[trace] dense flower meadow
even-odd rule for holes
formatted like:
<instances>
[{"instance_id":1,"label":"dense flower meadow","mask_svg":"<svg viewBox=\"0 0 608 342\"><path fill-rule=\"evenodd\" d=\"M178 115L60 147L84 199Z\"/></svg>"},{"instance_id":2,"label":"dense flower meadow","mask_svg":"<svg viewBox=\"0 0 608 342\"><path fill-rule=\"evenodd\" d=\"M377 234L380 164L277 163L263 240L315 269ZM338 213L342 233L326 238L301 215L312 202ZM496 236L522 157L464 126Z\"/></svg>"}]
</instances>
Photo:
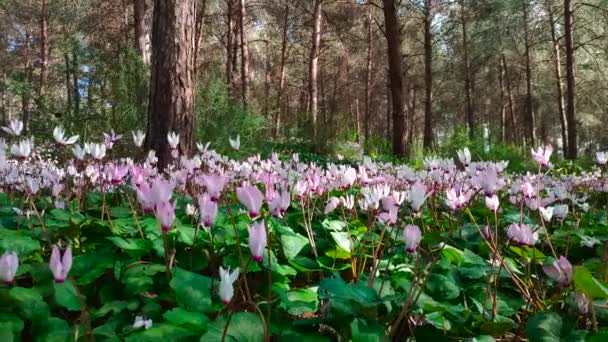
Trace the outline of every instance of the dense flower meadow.
<instances>
[{"instance_id":1,"label":"dense flower meadow","mask_svg":"<svg viewBox=\"0 0 608 342\"><path fill-rule=\"evenodd\" d=\"M62 127L55 128L51 145L21 135L23 126L18 120L3 128L9 139L0 141L0 328L1 340L71 341L75 340L178 341L314 341L455 340L608 341L608 180L606 168L608 153L597 153L597 167L579 174L565 174L551 165L551 145L530 151L538 167L536 173L510 174L507 162L475 161L466 147L452 159L426 158L420 168L373 161L367 158L355 165L301 163L297 154L232 159L212 151L210 144L197 144L198 151L190 159L178 153L179 135L170 133L167 138L172 150L173 163L159 173L154 151L143 151L144 133L132 132L132 140L110 131L101 141L78 144L79 136L68 136ZM118 145L130 148L132 159L111 156ZM238 137L229 141L237 156L241 141Z\"/></svg>"}]
</instances>

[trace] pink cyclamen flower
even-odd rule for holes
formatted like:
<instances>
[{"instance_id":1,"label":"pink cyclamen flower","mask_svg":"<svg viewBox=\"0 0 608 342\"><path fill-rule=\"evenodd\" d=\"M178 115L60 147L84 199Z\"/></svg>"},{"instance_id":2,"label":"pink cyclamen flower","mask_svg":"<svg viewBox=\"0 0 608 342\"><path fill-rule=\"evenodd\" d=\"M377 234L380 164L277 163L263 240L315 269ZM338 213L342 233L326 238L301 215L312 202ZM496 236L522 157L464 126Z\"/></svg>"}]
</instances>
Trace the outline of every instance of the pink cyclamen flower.
<instances>
[{"instance_id":1,"label":"pink cyclamen flower","mask_svg":"<svg viewBox=\"0 0 608 342\"><path fill-rule=\"evenodd\" d=\"M0 258L0 279L6 284L12 284L13 280L18 268L19 262L17 254L13 252L5 252Z\"/></svg>"},{"instance_id":2,"label":"pink cyclamen flower","mask_svg":"<svg viewBox=\"0 0 608 342\"><path fill-rule=\"evenodd\" d=\"M165 202L161 202L156 205L156 217L159 221L163 232L166 232L170 230L173 223L175 219L175 208L176 202L174 201L172 202L169 201Z\"/></svg>"},{"instance_id":3,"label":"pink cyclamen flower","mask_svg":"<svg viewBox=\"0 0 608 342\"><path fill-rule=\"evenodd\" d=\"M419 212L426 199L430 193L427 193L427 186L424 184L419 182L414 184L411 189L409 193L408 200L412 209L416 212Z\"/></svg>"},{"instance_id":4,"label":"pink cyclamen flower","mask_svg":"<svg viewBox=\"0 0 608 342\"><path fill-rule=\"evenodd\" d=\"M535 197L536 193L535 189L534 188L530 182L525 182L521 187L521 191L526 198L531 198Z\"/></svg>"},{"instance_id":5,"label":"pink cyclamen flower","mask_svg":"<svg viewBox=\"0 0 608 342\"><path fill-rule=\"evenodd\" d=\"M547 166L549 163L550 158L553 151L553 149L551 145L546 145L548 146L542 147L543 146L538 147L536 151L532 149L531 150L533 158L539 165L543 166Z\"/></svg>"},{"instance_id":6,"label":"pink cyclamen flower","mask_svg":"<svg viewBox=\"0 0 608 342\"><path fill-rule=\"evenodd\" d=\"M573 271L572 266L568 260L564 256L560 256L559 260L555 260L550 264L546 264L542 266L544 273L550 278L558 283L562 286L568 286L572 280L573 275Z\"/></svg>"},{"instance_id":7,"label":"pink cyclamen flower","mask_svg":"<svg viewBox=\"0 0 608 342\"><path fill-rule=\"evenodd\" d=\"M378 215L378 220L384 224L388 225L392 225L396 224L398 216L398 212L399 208L398 206L393 206L387 211L383 212Z\"/></svg>"},{"instance_id":8,"label":"pink cyclamen flower","mask_svg":"<svg viewBox=\"0 0 608 342\"><path fill-rule=\"evenodd\" d=\"M462 207L466 202L466 198L464 194L460 191L457 193L455 189L452 188L446 192L446 203L451 210L454 210L462 208Z\"/></svg>"},{"instance_id":9,"label":"pink cyclamen flower","mask_svg":"<svg viewBox=\"0 0 608 342\"><path fill-rule=\"evenodd\" d=\"M220 278L219 289L219 297L225 305L229 304L234 294L233 283L238 279L239 273L239 268L236 269L231 273L229 268L226 270L220 266L219 271Z\"/></svg>"},{"instance_id":10,"label":"pink cyclamen flower","mask_svg":"<svg viewBox=\"0 0 608 342\"><path fill-rule=\"evenodd\" d=\"M205 175L201 177L211 200L215 202L219 200L221 193L225 185L226 179L223 175Z\"/></svg>"},{"instance_id":11,"label":"pink cyclamen flower","mask_svg":"<svg viewBox=\"0 0 608 342\"><path fill-rule=\"evenodd\" d=\"M269 210L273 217L282 218L286 212L290 204L290 194L288 190L283 190L279 192L276 192L272 198L272 200L268 202Z\"/></svg>"},{"instance_id":12,"label":"pink cyclamen flower","mask_svg":"<svg viewBox=\"0 0 608 342\"><path fill-rule=\"evenodd\" d=\"M499 198L495 195L491 195L493 196L486 196L485 199L485 203L488 209L492 211L492 212L496 212L499 206Z\"/></svg>"},{"instance_id":13,"label":"pink cyclamen flower","mask_svg":"<svg viewBox=\"0 0 608 342\"><path fill-rule=\"evenodd\" d=\"M174 184L162 178L157 178L152 184L150 191L150 200L157 205L164 202L169 202L172 196L172 193L174 189Z\"/></svg>"},{"instance_id":14,"label":"pink cyclamen flower","mask_svg":"<svg viewBox=\"0 0 608 342\"><path fill-rule=\"evenodd\" d=\"M330 197L328 200L324 209L324 214L326 215L332 212L339 206L340 202L340 200L336 197Z\"/></svg>"},{"instance_id":15,"label":"pink cyclamen flower","mask_svg":"<svg viewBox=\"0 0 608 342\"><path fill-rule=\"evenodd\" d=\"M267 246L267 242L266 229L263 221L258 221L248 226L249 240L249 246L253 259L258 263L262 261L264 248Z\"/></svg>"},{"instance_id":16,"label":"pink cyclamen flower","mask_svg":"<svg viewBox=\"0 0 608 342\"><path fill-rule=\"evenodd\" d=\"M198 196L198 200L200 216L200 220L204 227L209 228L213 225L218 212L218 207L217 202L212 201L210 196L206 192L205 194Z\"/></svg>"},{"instance_id":17,"label":"pink cyclamen flower","mask_svg":"<svg viewBox=\"0 0 608 342\"><path fill-rule=\"evenodd\" d=\"M138 202L142 206L142 210L147 213L154 211L155 203L152 197L152 191L150 185L146 182L144 182L135 188Z\"/></svg>"},{"instance_id":18,"label":"pink cyclamen flower","mask_svg":"<svg viewBox=\"0 0 608 342\"><path fill-rule=\"evenodd\" d=\"M126 176L129 171L128 167L124 165L118 165L110 164L109 167L108 171L108 175L109 175L113 184L117 185L121 183L123 178Z\"/></svg>"},{"instance_id":19,"label":"pink cyclamen flower","mask_svg":"<svg viewBox=\"0 0 608 342\"><path fill-rule=\"evenodd\" d=\"M411 254L415 252L420 242L422 237L420 229L417 225L409 225L405 226L403 233L404 238L406 246L406 251Z\"/></svg>"},{"instance_id":20,"label":"pink cyclamen flower","mask_svg":"<svg viewBox=\"0 0 608 342\"><path fill-rule=\"evenodd\" d=\"M52 250L49 266L52 273L54 277L56 283L63 283L67 277L71 268L72 264L72 254L71 247L67 247L64 252L62 257L59 248L55 245L53 245Z\"/></svg>"},{"instance_id":21,"label":"pink cyclamen flower","mask_svg":"<svg viewBox=\"0 0 608 342\"><path fill-rule=\"evenodd\" d=\"M261 207L263 203L263 195L259 189L255 186L247 185L236 189L237 197L241 204L242 204L248 209L250 217L253 218L259 216Z\"/></svg>"},{"instance_id":22,"label":"pink cyclamen flower","mask_svg":"<svg viewBox=\"0 0 608 342\"><path fill-rule=\"evenodd\" d=\"M532 232L528 225L524 224L511 224L507 229L507 235L509 239L517 243L521 246L534 246L538 239L538 232Z\"/></svg>"}]
</instances>

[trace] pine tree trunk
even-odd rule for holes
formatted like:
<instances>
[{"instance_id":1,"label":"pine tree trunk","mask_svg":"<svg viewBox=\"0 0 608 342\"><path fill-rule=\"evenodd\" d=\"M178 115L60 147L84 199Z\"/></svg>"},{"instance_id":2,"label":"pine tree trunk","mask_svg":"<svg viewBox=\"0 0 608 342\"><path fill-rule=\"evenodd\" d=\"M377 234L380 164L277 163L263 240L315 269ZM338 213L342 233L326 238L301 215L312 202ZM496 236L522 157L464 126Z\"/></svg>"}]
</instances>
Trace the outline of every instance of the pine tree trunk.
<instances>
[{"instance_id":1,"label":"pine tree trunk","mask_svg":"<svg viewBox=\"0 0 608 342\"><path fill-rule=\"evenodd\" d=\"M502 66L504 71L507 92L509 112L511 121L512 137L512 142L519 142L519 136L517 133L517 121L514 108L514 102L511 84L510 74L509 73L505 55L503 52L501 55Z\"/></svg>"},{"instance_id":2,"label":"pine tree trunk","mask_svg":"<svg viewBox=\"0 0 608 342\"><path fill-rule=\"evenodd\" d=\"M234 12L233 5L233 0L227 0L226 25L227 26L226 33L226 61L225 70L226 82L228 90L229 95L232 96L232 92L233 68L232 69L233 51L234 51L233 46L235 43L233 39L233 28L234 24L233 13Z\"/></svg>"},{"instance_id":3,"label":"pine tree trunk","mask_svg":"<svg viewBox=\"0 0 608 342\"><path fill-rule=\"evenodd\" d=\"M460 17L462 30L463 65L465 100L465 110L468 126L469 136L470 140L474 140L475 136L475 121L474 114L471 91L471 80L470 67L469 52L467 28L467 23L465 15L465 11L464 0L459 0L461 13Z\"/></svg>"},{"instance_id":4,"label":"pine tree trunk","mask_svg":"<svg viewBox=\"0 0 608 342\"><path fill-rule=\"evenodd\" d=\"M574 69L575 61L573 39L573 17L571 0L564 0L564 29L566 57L566 113L568 137L568 153L565 158L572 159L576 159L578 151L577 138L577 126L575 110L575 73Z\"/></svg>"},{"instance_id":5,"label":"pine tree trunk","mask_svg":"<svg viewBox=\"0 0 608 342\"><path fill-rule=\"evenodd\" d=\"M279 83L277 91L277 97L274 138L277 138L280 134L281 123L281 119L283 115L283 107L282 100L283 92L285 81L285 72L287 53L288 34L289 16L289 5L287 2L285 5L285 15L283 25L281 48L281 54L279 76Z\"/></svg>"},{"instance_id":6,"label":"pine tree trunk","mask_svg":"<svg viewBox=\"0 0 608 342\"><path fill-rule=\"evenodd\" d=\"M563 92L563 87L561 65L561 51L555 28L555 22L553 16L553 10L551 7L550 3L547 3L547 9L553 48L553 62L555 78L555 84L558 100L558 113L560 122L561 130L563 153L565 157L568 153L568 144L567 121L564 107L565 108Z\"/></svg>"},{"instance_id":7,"label":"pine tree trunk","mask_svg":"<svg viewBox=\"0 0 608 342\"><path fill-rule=\"evenodd\" d=\"M506 143L507 138L506 119L505 95L505 87L504 83L505 73L502 67L502 62L499 62L498 73L499 78L500 100L500 114L501 112L500 121L500 139L503 144Z\"/></svg>"},{"instance_id":8,"label":"pine tree trunk","mask_svg":"<svg viewBox=\"0 0 608 342\"><path fill-rule=\"evenodd\" d=\"M433 60L432 31L431 33L432 15L432 0L425 0L424 11L424 53L425 69L424 73L425 91L424 135L423 142L424 149L431 149L433 142L433 124L432 101L433 77L433 68L432 64Z\"/></svg>"},{"instance_id":9,"label":"pine tree trunk","mask_svg":"<svg viewBox=\"0 0 608 342\"><path fill-rule=\"evenodd\" d=\"M241 95L243 108L247 108L248 100L248 89L249 67L248 41L246 27L246 9L245 0L239 0L239 25L240 39L241 61Z\"/></svg>"},{"instance_id":10,"label":"pine tree trunk","mask_svg":"<svg viewBox=\"0 0 608 342\"><path fill-rule=\"evenodd\" d=\"M529 40L528 17L529 17L528 0L523 0L524 29L524 44L525 64L526 86L526 111L527 123L526 121L528 141L532 147L536 141L536 132L535 130L536 126L534 114L532 92L532 80L531 82L532 74L531 67L530 44Z\"/></svg>"},{"instance_id":11,"label":"pine tree trunk","mask_svg":"<svg viewBox=\"0 0 608 342\"><path fill-rule=\"evenodd\" d=\"M311 116L312 134L314 143L317 144L317 127L318 105L318 64L322 25L322 0L314 0L314 6L313 15L314 19L312 37L312 43L310 51L309 64L309 82L308 86L309 98L309 112Z\"/></svg>"},{"instance_id":12,"label":"pine tree trunk","mask_svg":"<svg viewBox=\"0 0 608 342\"><path fill-rule=\"evenodd\" d=\"M49 52L49 44L48 23L49 17L48 0L42 0L41 10L40 27L40 79L38 93L41 97L45 95L48 76Z\"/></svg>"},{"instance_id":13,"label":"pine tree trunk","mask_svg":"<svg viewBox=\"0 0 608 342\"><path fill-rule=\"evenodd\" d=\"M383 8L385 20L385 29L387 42L388 54L389 74L393 129L392 140L393 154L398 157L406 157L406 152L407 130L404 110L403 89L402 68L401 45L400 28L398 15L394 0L383 0Z\"/></svg>"},{"instance_id":14,"label":"pine tree trunk","mask_svg":"<svg viewBox=\"0 0 608 342\"><path fill-rule=\"evenodd\" d=\"M155 150L159 159L158 166L161 170L168 165L171 160L171 154L167 139L167 134L172 131L180 135L179 152L183 155L189 155L192 146L194 98L194 52L195 0L156 0L154 6L154 15L152 39L152 58L150 104L148 115L148 138L147 145Z\"/></svg>"},{"instance_id":15,"label":"pine tree trunk","mask_svg":"<svg viewBox=\"0 0 608 342\"><path fill-rule=\"evenodd\" d=\"M364 102L365 107L364 116L364 138L366 142L369 139L370 135L371 105L371 76L373 65L373 52L372 29L372 19L371 10L372 8L368 1L367 10L367 55L366 62L365 85L365 98Z\"/></svg>"}]
</instances>

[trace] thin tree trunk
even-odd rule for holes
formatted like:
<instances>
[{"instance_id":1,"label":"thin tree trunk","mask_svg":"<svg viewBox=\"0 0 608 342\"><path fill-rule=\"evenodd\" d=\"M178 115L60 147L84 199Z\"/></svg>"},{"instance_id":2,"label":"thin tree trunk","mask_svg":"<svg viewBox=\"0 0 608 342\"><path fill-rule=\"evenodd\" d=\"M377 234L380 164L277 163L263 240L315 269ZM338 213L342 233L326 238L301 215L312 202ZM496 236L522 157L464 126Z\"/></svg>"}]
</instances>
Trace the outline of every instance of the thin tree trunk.
<instances>
[{"instance_id":1,"label":"thin tree trunk","mask_svg":"<svg viewBox=\"0 0 608 342\"><path fill-rule=\"evenodd\" d=\"M424 132L423 147L431 150L433 142L433 124L432 101L433 75L432 64L433 60L432 56L433 52L431 27L432 21L432 0L425 0L424 11L424 50L425 70L424 74L425 86L425 102L424 125Z\"/></svg>"},{"instance_id":2,"label":"thin tree trunk","mask_svg":"<svg viewBox=\"0 0 608 342\"><path fill-rule=\"evenodd\" d=\"M564 22L565 38L566 60L566 113L568 137L568 154L565 156L569 159L576 159L578 151L577 138L577 126L575 110L575 71L574 69L575 61L573 39L573 17L571 0L564 0Z\"/></svg>"},{"instance_id":3,"label":"thin tree trunk","mask_svg":"<svg viewBox=\"0 0 608 342\"><path fill-rule=\"evenodd\" d=\"M6 99L6 74L3 70L2 75L2 81L0 84L0 107L1 119L0 124L1 122L2 126L6 126L8 120L7 120Z\"/></svg>"},{"instance_id":4,"label":"thin tree trunk","mask_svg":"<svg viewBox=\"0 0 608 342\"><path fill-rule=\"evenodd\" d=\"M504 83L505 73L504 69L502 66L502 61L500 61L498 69L499 82L500 94L500 114L501 112L500 121L500 139L503 144L506 143L507 138L506 119L505 95L505 87Z\"/></svg>"},{"instance_id":5,"label":"thin tree trunk","mask_svg":"<svg viewBox=\"0 0 608 342\"><path fill-rule=\"evenodd\" d=\"M199 55L203 42L204 35L203 32L205 24L204 18L205 20L207 0L198 0L195 2L196 10L195 26L194 53L194 77L195 81L196 81L200 64L198 60Z\"/></svg>"},{"instance_id":6,"label":"thin tree trunk","mask_svg":"<svg viewBox=\"0 0 608 342\"><path fill-rule=\"evenodd\" d=\"M510 79L510 75L508 71L508 67L506 62L506 58L504 52L501 55L502 66L504 71L508 100L509 112L511 121L512 135L513 142L517 142L519 140L517 132L517 121L514 109L514 103Z\"/></svg>"},{"instance_id":7,"label":"thin tree trunk","mask_svg":"<svg viewBox=\"0 0 608 342\"><path fill-rule=\"evenodd\" d=\"M408 136L406 121L404 110L403 91L402 67L400 25L397 11L394 0L383 0L383 8L385 20L385 29L387 42L389 71L390 89L392 105L392 111L393 133L392 139L393 153L398 157L405 157L407 150L406 144Z\"/></svg>"},{"instance_id":8,"label":"thin tree trunk","mask_svg":"<svg viewBox=\"0 0 608 342\"><path fill-rule=\"evenodd\" d=\"M470 68L469 51L467 31L467 23L465 15L465 11L464 0L459 0L461 13L460 17L462 30L463 63L465 99L465 111L467 119L469 135L470 140L474 140L475 136L475 121L473 109L471 89L471 79Z\"/></svg>"},{"instance_id":9,"label":"thin tree trunk","mask_svg":"<svg viewBox=\"0 0 608 342\"><path fill-rule=\"evenodd\" d=\"M72 112L73 108L72 107L72 97L73 93L70 72L71 68L69 52L66 51L64 54L65 66L65 72L66 92L67 108L67 112Z\"/></svg>"},{"instance_id":10,"label":"thin tree trunk","mask_svg":"<svg viewBox=\"0 0 608 342\"><path fill-rule=\"evenodd\" d=\"M568 153L568 144L567 121L564 107L565 108L563 92L563 87L561 65L561 52L558 38L557 37L553 15L553 10L551 7L550 3L547 3L547 10L549 17L550 30L551 34L553 49L553 64L554 68L555 84L558 100L558 113L560 122L563 153L565 157Z\"/></svg>"},{"instance_id":11,"label":"thin tree trunk","mask_svg":"<svg viewBox=\"0 0 608 342\"><path fill-rule=\"evenodd\" d=\"M31 37L29 33L25 31L25 49L23 59L25 76L27 81L29 85L32 85L32 78L33 70L32 72L31 44ZM30 109L31 95L29 90L23 90L21 95L22 103L22 118L24 130L24 134L28 134L30 131Z\"/></svg>"},{"instance_id":12,"label":"thin tree trunk","mask_svg":"<svg viewBox=\"0 0 608 342\"><path fill-rule=\"evenodd\" d=\"M225 65L226 82L228 90L229 95L232 96L232 90L233 70L232 66L233 54L234 49L233 46L235 43L233 39L233 28L234 24L233 15L233 0L227 0L226 25L227 25L226 36L226 67Z\"/></svg>"},{"instance_id":13,"label":"thin tree trunk","mask_svg":"<svg viewBox=\"0 0 608 342\"><path fill-rule=\"evenodd\" d=\"M194 64L194 51L196 7L194 0L156 0L154 6L154 18L152 40L152 57L150 103L148 123L147 145L156 151L159 159L158 166L161 171L168 165L171 159L171 153L167 138L168 132L176 132L180 137L178 149L181 155L189 155L192 145L194 118L193 112L194 106L195 83L193 78Z\"/></svg>"},{"instance_id":14,"label":"thin tree trunk","mask_svg":"<svg viewBox=\"0 0 608 342\"><path fill-rule=\"evenodd\" d=\"M49 17L48 0L42 0L41 10L40 27L40 79L38 93L41 97L45 95L46 88L48 76L49 52L49 44L48 23Z\"/></svg>"},{"instance_id":15,"label":"thin tree trunk","mask_svg":"<svg viewBox=\"0 0 608 342\"><path fill-rule=\"evenodd\" d=\"M535 130L536 126L534 114L532 92L532 85L531 81L532 75L531 67L530 46L529 38L528 19L529 15L528 0L523 0L524 31L525 66L526 84L526 107L527 131L528 141L532 147L536 141L536 132Z\"/></svg>"},{"instance_id":16,"label":"thin tree trunk","mask_svg":"<svg viewBox=\"0 0 608 342\"><path fill-rule=\"evenodd\" d=\"M73 42L72 51L72 79L73 85L72 87L73 93L74 113L74 117L77 118L80 112L80 98L81 98L79 90L79 76L78 47L77 42Z\"/></svg>"},{"instance_id":17,"label":"thin tree trunk","mask_svg":"<svg viewBox=\"0 0 608 342\"><path fill-rule=\"evenodd\" d=\"M264 83L264 93L263 108L262 112L265 119L270 119L268 114L269 110L270 82L270 67L271 65L270 60L271 56L269 48L269 42L267 39L265 42L266 55L265 60L265 69L264 74L265 72Z\"/></svg>"},{"instance_id":18,"label":"thin tree trunk","mask_svg":"<svg viewBox=\"0 0 608 342\"><path fill-rule=\"evenodd\" d=\"M318 105L318 82L317 78L318 74L318 64L322 25L322 0L314 0L314 8L313 15L314 19L312 37L312 43L310 51L309 64L309 82L308 86L309 96L309 111L311 116L312 132L313 140L316 145L317 139L317 127Z\"/></svg>"},{"instance_id":19,"label":"thin tree trunk","mask_svg":"<svg viewBox=\"0 0 608 342\"><path fill-rule=\"evenodd\" d=\"M249 67L249 62L248 43L246 27L246 9L245 0L239 0L239 23L240 39L241 61L241 92L242 102L243 108L246 108L248 103L248 89Z\"/></svg>"},{"instance_id":20,"label":"thin tree trunk","mask_svg":"<svg viewBox=\"0 0 608 342\"><path fill-rule=\"evenodd\" d=\"M279 75L279 83L277 91L277 99L274 138L278 137L280 133L281 123L281 119L284 113L283 112L282 98L285 81L285 70L287 54L288 33L289 17L289 5L287 1L285 4L285 14L283 26L281 49L281 55Z\"/></svg>"},{"instance_id":21,"label":"thin tree trunk","mask_svg":"<svg viewBox=\"0 0 608 342\"><path fill-rule=\"evenodd\" d=\"M135 47L139 52L146 67L150 67L150 30L146 19L148 8L147 0L133 0L133 5L134 11L133 15L134 23L135 40L134 41Z\"/></svg>"},{"instance_id":22,"label":"thin tree trunk","mask_svg":"<svg viewBox=\"0 0 608 342\"><path fill-rule=\"evenodd\" d=\"M372 17L371 13L372 7L368 0L367 11L367 57L366 62L365 85L365 97L364 102L365 108L364 115L364 135L365 141L369 140L370 132L371 108L371 77L373 65L373 51L372 28Z\"/></svg>"}]
</instances>

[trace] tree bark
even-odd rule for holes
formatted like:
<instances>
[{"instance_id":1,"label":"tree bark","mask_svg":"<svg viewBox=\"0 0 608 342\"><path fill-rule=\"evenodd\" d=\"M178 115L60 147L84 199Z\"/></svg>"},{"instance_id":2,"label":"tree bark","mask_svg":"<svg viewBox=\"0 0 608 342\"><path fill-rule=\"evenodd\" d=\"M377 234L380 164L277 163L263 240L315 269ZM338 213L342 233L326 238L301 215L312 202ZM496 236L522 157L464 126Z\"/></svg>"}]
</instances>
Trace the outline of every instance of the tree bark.
<instances>
[{"instance_id":1,"label":"tree bark","mask_svg":"<svg viewBox=\"0 0 608 342\"><path fill-rule=\"evenodd\" d=\"M229 95L232 96L232 92L233 68L232 69L233 51L234 51L233 46L235 44L233 38L233 28L234 24L233 13L233 0L227 0L226 25L227 26L226 33L226 64L225 68L226 78L226 82L228 90Z\"/></svg>"},{"instance_id":2,"label":"tree bark","mask_svg":"<svg viewBox=\"0 0 608 342\"><path fill-rule=\"evenodd\" d=\"M140 53L143 61L146 66L150 67L150 45L149 43L150 39L149 34L150 34L148 26L146 22L147 0L133 0L134 16L133 15L134 20L135 42L135 47Z\"/></svg>"},{"instance_id":3,"label":"tree bark","mask_svg":"<svg viewBox=\"0 0 608 342\"><path fill-rule=\"evenodd\" d=\"M31 41L31 36L29 32L25 32L24 50L23 63L24 63L23 68L28 85L32 85L33 68L32 64ZM31 95L29 89L24 89L21 95L22 105L22 113L23 131L24 135L29 134L30 130L30 111Z\"/></svg>"},{"instance_id":4,"label":"tree bark","mask_svg":"<svg viewBox=\"0 0 608 342\"><path fill-rule=\"evenodd\" d=\"M74 111L74 117L78 117L80 112L80 102L81 98L79 90L79 62L78 58L79 48L78 43L74 41L72 44L72 83Z\"/></svg>"},{"instance_id":5,"label":"tree bark","mask_svg":"<svg viewBox=\"0 0 608 342\"><path fill-rule=\"evenodd\" d=\"M247 108L248 98L249 60L248 45L248 41L246 27L246 9L245 0L239 0L239 25L240 39L241 61L241 92L242 102L243 108Z\"/></svg>"},{"instance_id":6,"label":"tree bark","mask_svg":"<svg viewBox=\"0 0 608 342\"><path fill-rule=\"evenodd\" d=\"M155 0L154 6L152 42L152 56L150 106L148 114L148 120L147 145L156 151L159 160L158 167L162 170L168 165L171 159L171 154L167 139L167 135L170 131L178 133L180 137L178 149L182 155L188 155L191 149L194 122L194 91L195 85L193 76L194 66L194 32L196 12L195 0Z\"/></svg>"},{"instance_id":7,"label":"tree bark","mask_svg":"<svg viewBox=\"0 0 608 342\"><path fill-rule=\"evenodd\" d=\"M281 119L284 113L283 112L282 96L285 83L285 72L287 53L288 34L289 16L289 4L290 3L286 2L285 7L284 13L285 13L283 24L282 38L281 47L281 54L279 76L279 82L277 92L277 99L275 123L275 128L274 137L277 138L280 133L281 123Z\"/></svg>"},{"instance_id":8,"label":"tree bark","mask_svg":"<svg viewBox=\"0 0 608 342\"><path fill-rule=\"evenodd\" d=\"M500 139L503 144L506 143L507 137L506 121L505 94L505 87L504 83L505 74L504 70L502 66L502 62L500 60L498 70L499 83L500 95L500 114L501 112L500 121Z\"/></svg>"},{"instance_id":9,"label":"tree bark","mask_svg":"<svg viewBox=\"0 0 608 342\"><path fill-rule=\"evenodd\" d=\"M198 60L199 54L203 41L204 36L203 32L205 24L205 19L207 4L207 0L197 0L195 4L196 8L195 30L194 49L194 78L196 82L198 69L200 64Z\"/></svg>"},{"instance_id":10,"label":"tree bark","mask_svg":"<svg viewBox=\"0 0 608 342\"><path fill-rule=\"evenodd\" d=\"M49 44L48 23L49 17L48 0L42 0L41 8L40 27L40 79L39 84L38 95L41 97L45 95L46 88L48 76L49 52Z\"/></svg>"},{"instance_id":11,"label":"tree bark","mask_svg":"<svg viewBox=\"0 0 608 342\"><path fill-rule=\"evenodd\" d=\"M311 120L313 141L317 144L317 127L318 105L318 82L317 78L318 74L318 64L322 25L322 0L314 0L314 7L313 14L314 20L313 24L312 41L309 60L309 82L308 86L309 98L309 111L311 116Z\"/></svg>"},{"instance_id":12,"label":"tree bark","mask_svg":"<svg viewBox=\"0 0 608 342\"><path fill-rule=\"evenodd\" d=\"M573 39L573 17L571 0L564 0L564 23L565 39L566 61L566 113L568 137L568 153L565 158L572 159L576 159L578 151L577 138L577 126L575 110L575 71L574 69L575 61Z\"/></svg>"},{"instance_id":13,"label":"tree bark","mask_svg":"<svg viewBox=\"0 0 608 342\"><path fill-rule=\"evenodd\" d=\"M365 84L365 94L364 103L365 107L364 114L364 138L366 142L369 139L370 133L371 105L371 76L373 65L373 51L372 28L372 17L371 13L372 7L368 0L367 11L367 56L366 61Z\"/></svg>"},{"instance_id":14,"label":"tree bark","mask_svg":"<svg viewBox=\"0 0 608 342\"><path fill-rule=\"evenodd\" d=\"M530 45L529 38L528 19L529 17L528 0L523 0L524 33L524 44L525 64L526 86L526 102L527 136L529 144L533 146L536 141L536 132L535 130L536 126L534 114L532 92L532 80L531 82L532 75L531 66Z\"/></svg>"},{"instance_id":15,"label":"tree bark","mask_svg":"<svg viewBox=\"0 0 608 342\"><path fill-rule=\"evenodd\" d=\"M517 121L514 109L514 103L510 75L509 73L505 55L503 52L501 55L502 66L504 71L508 99L509 112L511 121L512 134L512 138L513 142L518 142L519 136L517 133Z\"/></svg>"},{"instance_id":16,"label":"tree bark","mask_svg":"<svg viewBox=\"0 0 608 342\"><path fill-rule=\"evenodd\" d=\"M424 53L425 69L424 73L425 89L425 102L424 125L424 132L423 145L425 149L431 149L433 142L433 124L432 101L433 77L432 63L433 59L432 34L431 30L432 18L432 0L425 0L424 5Z\"/></svg>"},{"instance_id":17,"label":"tree bark","mask_svg":"<svg viewBox=\"0 0 608 342\"><path fill-rule=\"evenodd\" d=\"M469 135L470 140L474 140L475 136L475 122L471 91L471 78L470 69L469 50L467 32L467 23L465 13L465 9L464 0L459 0L461 13L460 17L462 30L463 63L464 82L465 98L465 111L467 119Z\"/></svg>"},{"instance_id":18,"label":"tree bark","mask_svg":"<svg viewBox=\"0 0 608 342\"><path fill-rule=\"evenodd\" d=\"M398 157L406 157L406 152L407 128L404 110L402 68L401 45L400 28L398 15L394 0L383 0L383 9L385 20L385 30L387 42L388 53L389 75L393 126L392 145L394 155Z\"/></svg>"},{"instance_id":19,"label":"tree bark","mask_svg":"<svg viewBox=\"0 0 608 342\"><path fill-rule=\"evenodd\" d=\"M553 16L553 10L551 7L550 3L547 3L547 9L553 48L553 62L555 78L555 83L558 100L558 113L560 122L561 130L563 154L565 157L568 153L568 145L567 122L566 116L564 108L565 108L563 92L563 87L561 65L561 51L555 28L555 22Z\"/></svg>"}]
</instances>

